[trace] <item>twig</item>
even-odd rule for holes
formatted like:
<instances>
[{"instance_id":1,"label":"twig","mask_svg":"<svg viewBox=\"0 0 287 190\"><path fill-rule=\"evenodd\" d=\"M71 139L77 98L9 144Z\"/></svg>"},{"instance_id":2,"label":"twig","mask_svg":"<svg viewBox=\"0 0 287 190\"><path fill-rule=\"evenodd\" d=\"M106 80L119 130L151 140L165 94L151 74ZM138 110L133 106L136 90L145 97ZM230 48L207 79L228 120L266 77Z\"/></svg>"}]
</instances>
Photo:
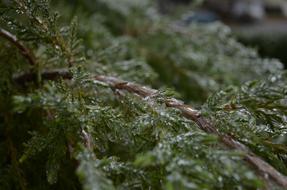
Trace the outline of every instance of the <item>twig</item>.
<instances>
[{"instance_id":1,"label":"twig","mask_svg":"<svg viewBox=\"0 0 287 190\"><path fill-rule=\"evenodd\" d=\"M72 74L66 69L58 69L56 70L46 71L42 73L41 74L41 79L44 80L56 80L61 78L64 79L72 79ZM18 84L19 85L24 86L28 83L32 82L36 82L37 80L37 73L30 72L28 73L22 73L14 76L13 78L14 82Z\"/></svg>"},{"instance_id":2,"label":"twig","mask_svg":"<svg viewBox=\"0 0 287 190\"><path fill-rule=\"evenodd\" d=\"M30 50L20 43L16 36L15 36L9 32L1 28L0 29L0 36L6 39L18 48L23 57L25 57L28 61L30 65L36 65L35 57L31 50Z\"/></svg>"}]
</instances>

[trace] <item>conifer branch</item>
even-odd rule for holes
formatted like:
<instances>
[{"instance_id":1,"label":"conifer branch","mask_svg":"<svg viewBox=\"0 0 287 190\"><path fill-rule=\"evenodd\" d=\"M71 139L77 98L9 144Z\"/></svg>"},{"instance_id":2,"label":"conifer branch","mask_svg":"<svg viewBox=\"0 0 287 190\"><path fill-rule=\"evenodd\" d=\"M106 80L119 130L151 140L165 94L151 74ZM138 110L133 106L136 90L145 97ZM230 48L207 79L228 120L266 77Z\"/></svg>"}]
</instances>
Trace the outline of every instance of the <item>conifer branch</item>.
<instances>
[{"instance_id":1,"label":"conifer branch","mask_svg":"<svg viewBox=\"0 0 287 190\"><path fill-rule=\"evenodd\" d=\"M173 99L166 99L165 102L166 106L174 108L179 109L186 118L191 120L195 122L202 130L208 133L217 135L224 144L230 148L241 151L246 153L245 160L255 167L265 178L270 176L270 178L283 187L287 189L287 177L283 175L279 172L276 169L256 155L247 147L230 136L223 134L219 133L215 126L202 116L199 111L190 106L186 105L181 101L171 98ZM131 93L134 93L144 98L151 97L159 91L145 87L132 83L123 81L113 77L101 76L96 76L95 79L102 82L109 84L113 88L121 90L125 90Z\"/></svg>"},{"instance_id":2,"label":"conifer branch","mask_svg":"<svg viewBox=\"0 0 287 190\"><path fill-rule=\"evenodd\" d=\"M183 103L183 102L173 98L165 99L165 106L175 108L181 111L184 117L193 121L204 131L208 133L217 135L224 144L229 147L233 149L241 151L246 153L245 160L247 161L263 174L264 177L269 176L280 185L287 189L287 177L283 175L279 172L273 167L269 164L256 155L247 147L230 136L223 134L219 133L215 126L202 116L200 112L192 107ZM113 77L103 76L95 76L96 80L106 83L111 87L115 89L121 90L125 90L131 93L137 94L143 98L151 97L157 94L159 91L133 83L124 81ZM19 49L21 53L28 61L32 65L36 65L35 61L34 56L29 49L24 46L19 42L15 36L5 30L0 28L0 35L8 40L12 43ZM44 80L56 80L61 78L64 79L72 79L72 73L65 69L59 69L55 70L42 72L41 77ZM14 81L19 84L24 85L28 82L35 82L37 78L37 73L24 73L14 77ZM83 137L85 141L87 148L92 149L91 140L84 132Z\"/></svg>"},{"instance_id":3,"label":"conifer branch","mask_svg":"<svg viewBox=\"0 0 287 190\"><path fill-rule=\"evenodd\" d=\"M273 180L278 184L287 189L287 177L283 175L279 172L273 167L255 154L247 147L245 145L234 139L230 136L225 134L221 134L217 129L208 119L204 118L199 111L188 105L186 105L181 101L173 98L169 98L164 101L167 107L175 108L181 111L184 117L193 121L198 125L200 129L210 134L214 134L218 136L221 142L225 144L229 148L244 152L245 154L245 160L255 167L266 180L270 177ZM124 90L137 95L141 97L146 99L154 96L158 94L158 90L153 89L136 84L131 82L127 82L114 77L102 76L95 76L94 79L107 84L112 88L119 90ZM68 70L55 70L42 73L42 80L55 80L60 78L67 79L71 79L72 75ZM14 79L14 80L23 84L26 82L30 82L35 81L35 74L27 73L21 75ZM86 145L91 148L89 139L85 139L86 141Z\"/></svg>"},{"instance_id":4,"label":"conifer branch","mask_svg":"<svg viewBox=\"0 0 287 190\"><path fill-rule=\"evenodd\" d=\"M12 44L19 49L20 52L22 56L26 58L30 65L36 65L35 57L31 50L26 47L20 42L19 41L16 36L5 30L1 28L0 29L0 36L6 39Z\"/></svg>"},{"instance_id":5,"label":"conifer branch","mask_svg":"<svg viewBox=\"0 0 287 190\"><path fill-rule=\"evenodd\" d=\"M279 172L273 167L262 159L256 155L247 147L238 141L229 136L225 134L221 134L216 128L215 126L211 124L208 120L203 117L199 111L188 105L186 105L181 101L173 98L165 99L165 103L167 107L175 108L181 111L184 117L193 121L204 131L210 134L214 134L218 136L223 143L229 148L241 151L245 153L245 160L255 167L264 177L268 176L269 177L285 188L287 188L287 177L283 175ZM143 98L152 97L158 93L157 90L142 86L131 82L127 82L114 77L102 76L95 76L94 78L99 81L103 82L109 85L109 86L118 90L125 90L131 93L136 94ZM42 80L53 80L61 78L66 79L71 79L72 75L68 70L59 70L47 71L42 74ZM36 77L34 74L28 74L19 75L15 80L16 82L20 82L22 83L35 81ZM87 143L91 141L86 139ZM90 148L90 143L88 143L88 147Z\"/></svg>"},{"instance_id":6,"label":"conifer branch","mask_svg":"<svg viewBox=\"0 0 287 190\"><path fill-rule=\"evenodd\" d=\"M24 189L44 186L65 189L78 188L85 189L164 189L168 188L175 189L231 189L235 187L243 189L287 189L286 149L284 148L286 111L285 107L286 76L282 74L281 65L278 61L261 59L256 52L243 46L230 36L229 29L223 25L215 24L190 26L186 21L171 17L165 18L156 11L156 5L150 0L144 0L139 4L129 1L120 3L114 0L107 2L101 0L91 3L82 1L72 5L66 0L51 6L64 13L63 17L49 8L49 1L14 0L5 2L0 14L1 19L12 27L0 26L1 47L7 47L14 52L2 50L0 56L21 67L12 67L1 65L0 96L0 119L4 125L3 133L4 141L0 145L0 149L8 150L1 168L0 189L19 188ZM204 108L190 106L160 90L150 88L140 84L158 84L158 78L161 84L177 86L177 90L187 99L192 100L198 105L206 102ZM78 72L71 68L78 63L88 63L84 69ZM68 25L64 22L79 13L79 31L75 19ZM136 41L124 36L139 37ZM19 55L21 60L13 59L13 55ZM41 171L41 178L37 177L36 171ZM232 85L225 90L220 90L227 85ZM75 12L75 5L82 8ZM104 71L111 74L97 74ZM209 94L218 92L207 99ZM229 71L239 70L236 74ZM97 70L94 74L88 70ZM127 77L132 82L124 81ZM96 9L97 15L92 14ZM19 64L19 61L28 65ZM81 14L84 10L87 14ZM47 179L42 178L46 174Z\"/></svg>"}]
</instances>

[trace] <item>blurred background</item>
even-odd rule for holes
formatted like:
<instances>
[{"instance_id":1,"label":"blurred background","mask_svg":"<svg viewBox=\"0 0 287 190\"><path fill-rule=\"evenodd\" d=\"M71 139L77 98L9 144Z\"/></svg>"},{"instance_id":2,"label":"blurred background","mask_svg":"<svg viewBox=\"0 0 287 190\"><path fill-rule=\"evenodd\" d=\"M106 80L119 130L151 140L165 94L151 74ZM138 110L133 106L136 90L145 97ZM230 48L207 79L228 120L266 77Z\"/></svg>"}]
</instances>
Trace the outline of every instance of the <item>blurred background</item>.
<instances>
[{"instance_id":1,"label":"blurred background","mask_svg":"<svg viewBox=\"0 0 287 190\"><path fill-rule=\"evenodd\" d=\"M285 0L158 0L158 6L162 14L180 15L183 23L187 25L194 22L203 24L220 21L230 26L237 39L244 44L252 47L258 50L259 54L263 57L270 58L277 58L284 63L286 69L287 67L287 1ZM182 14L183 7L186 11L186 6L190 6L190 12Z\"/></svg>"}]
</instances>

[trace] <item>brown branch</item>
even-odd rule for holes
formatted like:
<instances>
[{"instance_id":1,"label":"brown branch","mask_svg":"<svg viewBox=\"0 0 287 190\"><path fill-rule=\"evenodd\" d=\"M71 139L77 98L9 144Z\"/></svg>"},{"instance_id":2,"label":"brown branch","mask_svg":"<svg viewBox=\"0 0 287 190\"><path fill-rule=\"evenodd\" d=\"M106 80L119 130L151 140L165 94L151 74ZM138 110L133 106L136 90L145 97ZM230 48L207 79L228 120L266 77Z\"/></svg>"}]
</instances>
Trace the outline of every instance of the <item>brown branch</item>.
<instances>
[{"instance_id":1,"label":"brown branch","mask_svg":"<svg viewBox=\"0 0 287 190\"><path fill-rule=\"evenodd\" d=\"M233 149L245 152L245 160L249 162L252 165L265 176L269 177L283 187L287 189L287 177L283 175L279 172L273 167L262 159L254 154L250 149L243 144L237 141L230 136L223 134L219 133L216 127L212 124L200 114L200 112L190 106L186 105L182 102L178 100L174 99L166 99L165 102L166 106L174 108L179 109L186 118L191 120L195 122L202 130L208 133L217 135L224 144ZM121 90L125 90L131 93L134 93L144 98L151 97L155 95L159 91L145 87L132 83L123 81L113 77L101 76L96 76L95 79L102 82L109 84L113 88Z\"/></svg>"},{"instance_id":2,"label":"brown branch","mask_svg":"<svg viewBox=\"0 0 287 190\"><path fill-rule=\"evenodd\" d=\"M24 45L20 43L16 36L15 36L9 32L1 28L0 29L0 36L6 39L12 44L18 48L23 57L25 57L28 61L30 65L36 65L35 57L31 50L30 50L24 46Z\"/></svg>"},{"instance_id":3,"label":"brown branch","mask_svg":"<svg viewBox=\"0 0 287 190\"><path fill-rule=\"evenodd\" d=\"M192 107L183 103L183 102L173 98L165 99L165 103L167 107L175 108L181 111L184 117L193 121L199 126L199 128L208 133L217 135L223 144L224 143L229 148L241 151L245 153L245 160L257 169L264 177L268 179L269 177L273 180L278 184L287 189L287 177L283 175L279 172L273 167L265 161L253 153L248 147L229 136L225 134L221 134L213 124L202 116L200 112ZM139 85L134 83L123 81L119 79L113 77L103 76L95 76L94 79L99 81L105 83L114 89L120 90L124 90L138 95L143 98L147 98L152 97L158 93L158 91L150 88ZM72 77L71 73L66 70L62 70L61 72L57 71L51 71L42 73L42 80L52 80L60 78L69 79ZM29 76L32 74L24 74L19 78L15 78L15 81L20 81L18 82L24 83L27 81L32 81L31 79L35 80L35 76L33 77ZM88 147L90 147L90 143L87 143Z\"/></svg>"},{"instance_id":4,"label":"brown branch","mask_svg":"<svg viewBox=\"0 0 287 190\"><path fill-rule=\"evenodd\" d=\"M41 73L41 79L44 80L50 80L67 79L72 79L72 73L70 72L66 69L58 69L56 70L46 71ZM28 83L37 81L37 73L31 72L27 73L22 73L14 76L13 79L15 83L19 85L24 86Z\"/></svg>"}]
</instances>

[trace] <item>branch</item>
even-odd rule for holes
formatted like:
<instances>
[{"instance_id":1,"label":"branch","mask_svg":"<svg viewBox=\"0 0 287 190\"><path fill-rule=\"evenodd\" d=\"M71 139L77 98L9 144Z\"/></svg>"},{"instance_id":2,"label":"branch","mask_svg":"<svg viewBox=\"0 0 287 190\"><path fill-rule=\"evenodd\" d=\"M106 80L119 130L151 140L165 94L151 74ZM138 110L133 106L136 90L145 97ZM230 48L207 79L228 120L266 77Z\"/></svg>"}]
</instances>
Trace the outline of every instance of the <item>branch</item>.
<instances>
[{"instance_id":1,"label":"branch","mask_svg":"<svg viewBox=\"0 0 287 190\"><path fill-rule=\"evenodd\" d=\"M68 79L68 80L72 79L72 73L70 72L66 69L58 69L56 70L46 71L42 73L41 74L41 79L46 80L53 80L64 79ZM30 72L28 73L22 73L14 76L13 79L15 83L19 85L24 86L28 83L32 82L36 82L37 80L37 73Z\"/></svg>"},{"instance_id":2,"label":"branch","mask_svg":"<svg viewBox=\"0 0 287 190\"><path fill-rule=\"evenodd\" d=\"M261 176L269 176L280 185L287 189L287 177L278 172L278 171L269 164L256 155L247 147L243 144L237 141L230 136L223 134L219 133L215 126L202 116L200 112L192 107L183 103L183 102L173 98L165 99L165 106L175 108L181 111L184 117L193 121L204 131L208 133L217 135L224 144L229 147L233 149L245 152L245 159L259 171L265 175ZM107 84L114 89L123 90L136 94L144 98L151 97L159 92L153 89L129 82L123 81L119 79L113 77L101 76L95 76L94 78L99 81L103 82ZM69 71L65 70L55 70L42 73L42 80L55 80L60 78L67 79L71 79L72 75ZM36 81L36 74L29 73L20 75L14 79L17 83L24 84L27 82L31 82ZM90 147L90 145L87 146Z\"/></svg>"},{"instance_id":3,"label":"branch","mask_svg":"<svg viewBox=\"0 0 287 190\"><path fill-rule=\"evenodd\" d=\"M237 141L230 136L223 134L219 133L216 127L203 117L199 111L190 106L184 104L183 102L173 98L171 99L166 99L165 102L166 106L169 107L175 108L181 111L184 117L193 121L204 131L208 133L217 135L224 144L230 148L241 151L246 153L245 156L245 160L247 161L263 174L264 177L267 178L270 176L273 180L283 187L287 189L287 177L283 175L274 168L269 164L259 157L254 154L250 149L243 144ZM159 91L145 87L132 83L123 81L113 77L101 76L96 76L95 79L102 82L109 84L113 88L121 90L125 90L131 93L134 93L144 98L151 97Z\"/></svg>"},{"instance_id":4,"label":"branch","mask_svg":"<svg viewBox=\"0 0 287 190\"><path fill-rule=\"evenodd\" d=\"M166 99L165 102L166 106L169 107L175 108L181 111L184 117L193 121L204 131L208 133L217 135L224 144L233 149L245 152L245 160L255 167L256 169L266 175L262 176L269 176L280 185L287 189L287 177L283 175L274 168L269 164L256 155L247 147L241 143L237 141L230 136L223 134L219 133L215 126L202 116L200 112L192 107L184 104L183 102L173 98L171 99ZM148 97L152 97L153 95L158 93L158 91L150 88L145 87L132 83L124 81L118 79L113 77L101 76L96 76L95 79L102 82L107 83L111 87L120 90L125 90L131 93L136 94L144 98ZM6 39L17 48L18 48L22 56L26 58L30 65L36 65L35 57L31 50L27 48L18 40L16 36L5 30L0 27L0 36ZM41 76L43 80L55 80L60 78L65 79L71 79L72 75L69 71L65 70L55 70L51 71L42 72ZM37 73L25 73L14 77L14 81L19 84L25 84L28 82L32 82L36 81L37 77ZM85 131L82 131L86 146L90 149L92 149L92 143L89 137Z\"/></svg>"},{"instance_id":5,"label":"branch","mask_svg":"<svg viewBox=\"0 0 287 190\"><path fill-rule=\"evenodd\" d=\"M185 105L182 101L172 98L169 98L164 101L167 107L175 108L181 111L184 117L193 121L197 124L200 129L210 134L214 134L218 136L222 143L223 143L229 148L241 151L245 153L245 160L253 166L267 179L270 177L273 180L278 184L287 189L287 177L283 175L279 172L273 167L265 161L256 155L247 147L245 145L234 139L230 136L225 134L221 134L213 124L202 116L200 112L189 105ZM124 90L138 95L143 98L153 97L158 91L150 88L139 85L134 83L123 81L119 79L113 77L103 76L95 76L94 79L107 84L112 88L120 90ZM57 71L42 72L42 80L54 80L59 78L70 79L72 76L70 72L66 70L61 70L61 72ZM28 81L31 81L36 79L34 75L29 74L25 74L20 77L14 80L22 83L22 84Z\"/></svg>"},{"instance_id":6,"label":"branch","mask_svg":"<svg viewBox=\"0 0 287 190\"><path fill-rule=\"evenodd\" d=\"M31 50L30 50L24 46L24 45L20 43L16 36L15 36L9 32L1 28L0 29L0 36L6 39L12 44L18 48L23 57L25 57L28 61L30 65L36 65L35 57Z\"/></svg>"},{"instance_id":7,"label":"branch","mask_svg":"<svg viewBox=\"0 0 287 190\"><path fill-rule=\"evenodd\" d=\"M261 176L269 176L280 185L287 189L287 177L278 172L278 171L269 164L256 155L247 147L243 144L237 141L230 136L223 134L219 133L215 126L202 116L200 112L192 107L183 103L183 102L173 98L165 99L165 103L167 107L175 108L181 111L184 117L193 121L199 126L199 128L208 133L217 135L224 144L229 147L233 149L245 152L245 160L247 161L263 174L265 174ZM103 82L107 84L111 87L115 89L121 90L125 90L131 93L137 94L143 98L151 97L159 92L153 89L129 82L123 81L119 79L113 77L101 76L95 76L94 78L99 81ZM42 73L42 80L53 80L61 78L66 79L71 79L72 75L69 71L65 70L55 70ZM36 74L23 74L14 79L23 84L26 82L31 82L36 80Z\"/></svg>"}]
</instances>

